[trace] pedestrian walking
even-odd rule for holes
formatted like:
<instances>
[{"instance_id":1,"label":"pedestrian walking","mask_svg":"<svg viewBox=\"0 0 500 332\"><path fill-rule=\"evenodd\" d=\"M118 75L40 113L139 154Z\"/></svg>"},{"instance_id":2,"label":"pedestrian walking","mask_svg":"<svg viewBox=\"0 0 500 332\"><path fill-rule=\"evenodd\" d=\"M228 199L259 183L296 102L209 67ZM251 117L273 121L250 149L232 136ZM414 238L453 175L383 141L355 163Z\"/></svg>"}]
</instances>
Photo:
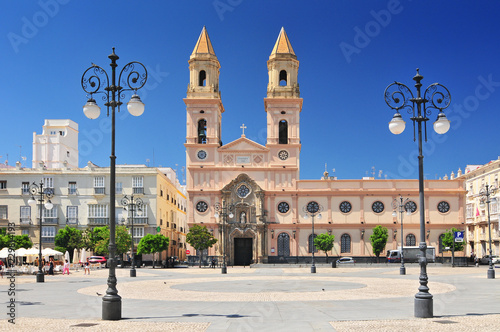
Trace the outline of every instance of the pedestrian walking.
<instances>
[{"instance_id":1,"label":"pedestrian walking","mask_svg":"<svg viewBox=\"0 0 500 332\"><path fill-rule=\"evenodd\" d=\"M0 274L3 280L4 276L3 276L4 274L4 263L2 259L0 259Z\"/></svg>"},{"instance_id":2,"label":"pedestrian walking","mask_svg":"<svg viewBox=\"0 0 500 332\"><path fill-rule=\"evenodd\" d=\"M62 272L63 276L67 271L68 276L70 274L69 271L69 267L70 265L67 259L66 258L63 268L63 274Z\"/></svg>"},{"instance_id":3,"label":"pedestrian walking","mask_svg":"<svg viewBox=\"0 0 500 332\"><path fill-rule=\"evenodd\" d=\"M88 274L89 276L90 274L90 265L89 258L87 258L86 262L84 264L84 275Z\"/></svg>"},{"instance_id":4,"label":"pedestrian walking","mask_svg":"<svg viewBox=\"0 0 500 332\"><path fill-rule=\"evenodd\" d=\"M54 275L54 261L53 257L50 257L49 267L48 274L49 275Z\"/></svg>"}]
</instances>

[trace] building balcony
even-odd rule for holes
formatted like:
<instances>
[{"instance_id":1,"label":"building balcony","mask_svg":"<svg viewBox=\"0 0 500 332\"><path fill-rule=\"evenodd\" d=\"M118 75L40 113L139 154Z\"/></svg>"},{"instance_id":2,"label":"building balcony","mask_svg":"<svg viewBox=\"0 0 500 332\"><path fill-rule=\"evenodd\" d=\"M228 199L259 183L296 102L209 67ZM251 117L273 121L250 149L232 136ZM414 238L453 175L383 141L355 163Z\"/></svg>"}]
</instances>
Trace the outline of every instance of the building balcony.
<instances>
[{"instance_id":1,"label":"building balcony","mask_svg":"<svg viewBox=\"0 0 500 332\"><path fill-rule=\"evenodd\" d=\"M42 225L57 225L58 223L58 219L57 217L53 218L44 217L43 219L42 217ZM37 218L37 222L39 226L40 223L40 218Z\"/></svg>"},{"instance_id":2,"label":"building balcony","mask_svg":"<svg viewBox=\"0 0 500 332\"><path fill-rule=\"evenodd\" d=\"M135 224L133 225L141 225L148 224L148 218L146 217L134 217L133 223Z\"/></svg>"},{"instance_id":3,"label":"building balcony","mask_svg":"<svg viewBox=\"0 0 500 332\"><path fill-rule=\"evenodd\" d=\"M134 187L133 190L133 194L144 194L144 188L142 187Z\"/></svg>"},{"instance_id":4,"label":"building balcony","mask_svg":"<svg viewBox=\"0 0 500 332\"><path fill-rule=\"evenodd\" d=\"M31 218L20 218L20 226L23 227L30 227L28 226L32 225L32 223Z\"/></svg>"},{"instance_id":5,"label":"building balcony","mask_svg":"<svg viewBox=\"0 0 500 332\"><path fill-rule=\"evenodd\" d=\"M69 225L78 225L78 219L76 218L67 218L66 220L66 224Z\"/></svg>"},{"instance_id":6,"label":"building balcony","mask_svg":"<svg viewBox=\"0 0 500 332\"><path fill-rule=\"evenodd\" d=\"M97 226L109 225L109 218L88 218L88 225L99 225Z\"/></svg>"}]
</instances>

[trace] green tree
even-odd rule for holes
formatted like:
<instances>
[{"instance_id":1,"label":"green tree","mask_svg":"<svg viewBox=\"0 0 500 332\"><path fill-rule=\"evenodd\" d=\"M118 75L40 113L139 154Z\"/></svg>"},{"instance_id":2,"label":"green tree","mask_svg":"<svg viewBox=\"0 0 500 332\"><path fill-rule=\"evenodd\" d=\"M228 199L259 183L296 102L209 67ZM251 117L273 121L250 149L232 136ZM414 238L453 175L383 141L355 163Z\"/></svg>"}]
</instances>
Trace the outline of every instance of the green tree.
<instances>
[{"instance_id":1,"label":"green tree","mask_svg":"<svg viewBox=\"0 0 500 332\"><path fill-rule=\"evenodd\" d=\"M23 234L25 235L18 235L14 236L15 249L23 248L28 249L32 247L33 245L33 244L29 236L30 235Z\"/></svg>"},{"instance_id":2,"label":"green tree","mask_svg":"<svg viewBox=\"0 0 500 332\"><path fill-rule=\"evenodd\" d=\"M161 234L155 234L157 235L150 234L146 234L140 241L137 247L137 254L153 254L153 269L155 265L155 253L157 253L168 249L169 243L169 238Z\"/></svg>"},{"instance_id":3,"label":"green tree","mask_svg":"<svg viewBox=\"0 0 500 332\"><path fill-rule=\"evenodd\" d=\"M115 233L116 255L120 255L127 252L131 248L132 238L125 226L115 226ZM110 234L108 225L103 227L96 227L94 230L94 239L96 240L95 251L96 252L104 255L109 254L109 242Z\"/></svg>"},{"instance_id":4,"label":"green tree","mask_svg":"<svg viewBox=\"0 0 500 332\"><path fill-rule=\"evenodd\" d=\"M442 239L442 243L443 247L449 247L450 249L453 248L453 243L454 243L454 250L457 251L463 251L464 249L464 243L462 242L454 242L454 232L457 232L461 230L459 230L453 227L451 230L447 230L443 235Z\"/></svg>"},{"instance_id":5,"label":"green tree","mask_svg":"<svg viewBox=\"0 0 500 332\"><path fill-rule=\"evenodd\" d=\"M62 252L68 251L72 256L74 249L78 249L82 248L83 244L82 232L79 229L66 225L66 227L59 230L55 237L55 249Z\"/></svg>"},{"instance_id":6,"label":"green tree","mask_svg":"<svg viewBox=\"0 0 500 332\"><path fill-rule=\"evenodd\" d=\"M11 239L9 235L7 235L7 229L5 228L0 228L0 249L5 247L9 247L11 240Z\"/></svg>"},{"instance_id":7,"label":"green tree","mask_svg":"<svg viewBox=\"0 0 500 332\"><path fill-rule=\"evenodd\" d=\"M195 226L191 227L186 237L186 242L196 249L200 254L200 259L199 266L201 269L201 262L202 256L201 258L202 251L209 248L213 246L217 241L205 226L197 225L193 225Z\"/></svg>"},{"instance_id":8,"label":"green tree","mask_svg":"<svg viewBox=\"0 0 500 332\"><path fill-rule=\"evenodd\" d=\"M377 261L379 261L379 257L381 252L383 252L387 242L388 236L388 229L379 225L373 229L373 233L370 237L370 239L373 251L377 258Z\"/></svg>"},{"instance_id":9,"label":"green tree","mask_svg":"<svg viewBox=\"0 0 500 332\"><path fill-rule=\"evenodd\" d=\"M317 249L322 251L325 252L326 256L326 261L328 264L328 251L332 250L334 242L335 236L334 234L330 235L326 233L321 233L323 234L320 234L314 238L314 245Z\"/></svg>"}]
</instances>

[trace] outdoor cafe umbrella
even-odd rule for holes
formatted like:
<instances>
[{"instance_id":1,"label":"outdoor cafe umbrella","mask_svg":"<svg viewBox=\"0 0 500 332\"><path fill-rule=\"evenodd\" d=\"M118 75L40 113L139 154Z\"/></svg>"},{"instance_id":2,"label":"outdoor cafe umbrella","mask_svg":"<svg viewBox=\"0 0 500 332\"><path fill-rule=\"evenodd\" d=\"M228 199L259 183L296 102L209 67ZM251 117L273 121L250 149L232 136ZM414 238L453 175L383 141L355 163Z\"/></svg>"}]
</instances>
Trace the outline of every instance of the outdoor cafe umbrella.
<instances>
[{"instance_id":1,"label":"outdoor cafe umbrella","mask_svg":"<svg viewBox=\"0 0 500 332\"><path fill-rule=\"evenodd\" d=\"M26 250L27 262L30 263L34 261L34 257L37 257L39 254L39 249L33 247L31 248Z\"/></svg>"},{"instance_id":2,"label":"outdoor cafe umbrella","mask_svg":"<svg viewBox=\"0 0 500 332\"><path fill-rule=\"evenodd\" d=\"M79 263L79 254L78 249L75 248L73 254L73 264Z\"/></svg>"},{"instance_id":3,"label":"outdoor cafe umbrella","mask_svg":"<svg viewBox=\"0 0 500 332\"><path fill-rule=\"evenodd\" d=\"M70 261L70 255L68 251L66 251L64 255L64 259L68 261L69 263Z\"/></svg>"},{"instance_id":4,"label":"outdoor cafe umbrella","mask_svg":"<svg viewBox=\"0 0 500 332\"><path fill-rule=\"evenodd\" d=\"M10 252L8 247L3 248L0 252L0 258L7 258L11 252Z\"/></svg>"},{"instance_id":5,"label":"outdoor cafe umbrella","mask_svg":"<svg viewBox=\"0 0 500 332\"><path fill-rule=\"evenodd\" d=\"M63 253L53 249L49 248L46 248L42 250L42 254L44 257L49 256L60 256L64 255Z\"/></svg>"},{"instance_id":6,"label":"outdoor cafe umbrella","mask_svg":"<svg viewBox=\"0 0 500 332\"><path fill-rule=\"evenodd\" d=\"M86 262L87 254L85 248L83 248L81 252L80 261L81 262L83 263Z\"/></svg>"}]
</instances>

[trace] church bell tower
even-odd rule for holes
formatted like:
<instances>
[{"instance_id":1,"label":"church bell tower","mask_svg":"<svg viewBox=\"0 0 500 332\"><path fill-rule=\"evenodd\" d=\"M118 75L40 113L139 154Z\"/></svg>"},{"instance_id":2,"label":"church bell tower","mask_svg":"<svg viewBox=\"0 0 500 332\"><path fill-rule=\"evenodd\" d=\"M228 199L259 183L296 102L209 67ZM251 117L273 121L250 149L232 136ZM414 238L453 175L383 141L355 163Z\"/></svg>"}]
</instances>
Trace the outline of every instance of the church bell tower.
<instances>
[{"instance_id":1,"label":"church bell tower","mask_svg":"<svg viewBox=\"0 0 500 332\"><path fill-rule=\"evenodd\" d=\"M299 63L284 28L282 28L267 63L269 79L267 90L267 98L264 99L265 109L267 113L267 140L266 147L270 148L271 158L271 162L275 165L281 165L289 170L295 170L295 177L297 180L299 176L300 154L301 145L300 140L300 115L303 100L300 97L300 91L297 78L298 74Z\"/></svg>"}]
</instances>

